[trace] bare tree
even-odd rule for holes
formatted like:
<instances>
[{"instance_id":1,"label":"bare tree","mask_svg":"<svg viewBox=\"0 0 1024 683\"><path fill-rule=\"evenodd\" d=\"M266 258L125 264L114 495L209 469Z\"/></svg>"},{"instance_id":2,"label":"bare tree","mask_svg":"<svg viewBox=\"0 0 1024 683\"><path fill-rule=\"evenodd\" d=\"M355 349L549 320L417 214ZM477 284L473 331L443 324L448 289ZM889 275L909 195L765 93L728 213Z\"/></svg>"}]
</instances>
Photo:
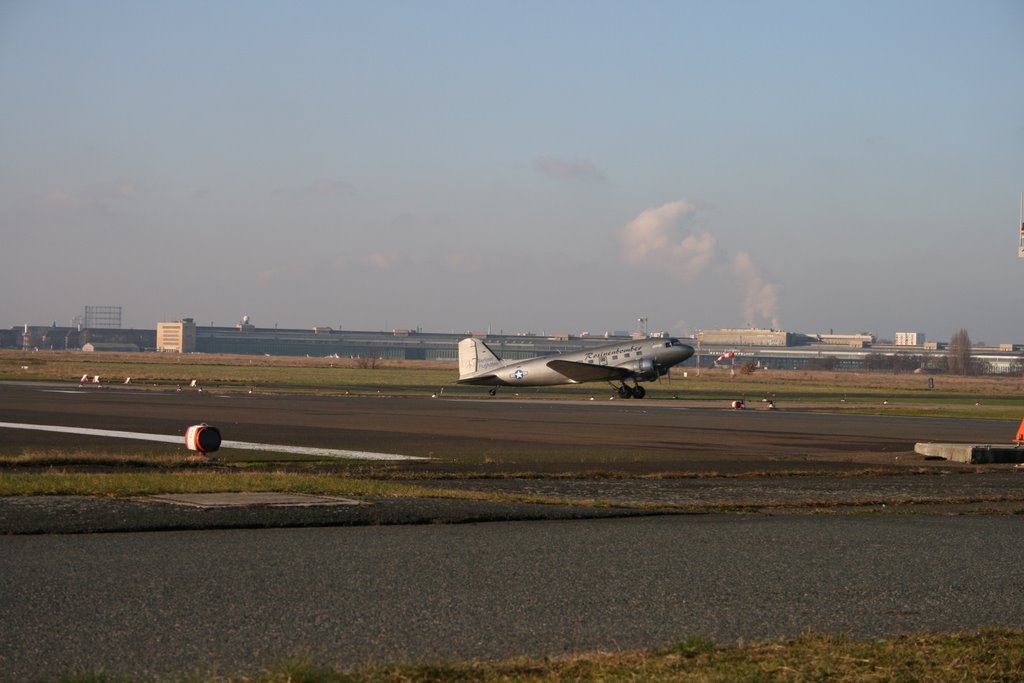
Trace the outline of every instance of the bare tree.
<instances>
[{"instance_id":1,"label":"bare tree","mask_svg":"<svg viewBox=\"0 0 1024 683\"><path fill-rule=\"evenodd\" d=\"M969 373L972 367L971 358L971 349L972 343L967 330L961 327L952 337L947 350L946 361L947 359L947 368L950 374L956 374L965 375Z\"/></svg>"},{"instance_id":2,"label":"bare tree","mask_svg":"<svg viewBox=\"0 0 1024 683\"><path fill-rule=\"evenodd\" d=\"M381 358L381 354L378 352L366 352L355 357L357 367L361 369L376 369Z\"/></svg>"},{"instance_id":3,"label":"bare tree","mask_svg":"<svg viewBox=\"0 0 1024 683\"><path fill-rule=\"evenodd\" d=\"M925 359L921 356L901 353L896 353L892 358L892 368L893 374L899 374L903 372L913 372L923 367Z\"/></svg>"}]
</instances>

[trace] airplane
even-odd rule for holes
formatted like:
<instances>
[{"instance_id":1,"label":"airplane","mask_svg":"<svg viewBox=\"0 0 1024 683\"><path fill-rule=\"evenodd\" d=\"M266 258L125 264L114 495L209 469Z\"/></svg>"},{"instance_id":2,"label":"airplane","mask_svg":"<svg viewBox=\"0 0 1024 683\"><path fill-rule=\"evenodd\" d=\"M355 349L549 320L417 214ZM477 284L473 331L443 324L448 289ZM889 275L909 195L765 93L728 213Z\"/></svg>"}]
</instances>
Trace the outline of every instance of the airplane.
<instances>
[{"instance_id":1,"label":"airplane","mask_svg":"<svg viewBox=\"0 0 1024 683\"><path fill-rule=\"evenodd\" d=\"M625 341L578 352L553 356L543 356L517 361L503 361L480 338L468 337L459 342L459 384L491 386L490 395L495 395L499 386L545 386L600 381L606 381L613 385L618 382L617 392L620 398L643 398L647 393L639 382L656 380L668 373L669 369L693 356L694 348L674 338L660 338Z\"/></svg>"}]
</instances>

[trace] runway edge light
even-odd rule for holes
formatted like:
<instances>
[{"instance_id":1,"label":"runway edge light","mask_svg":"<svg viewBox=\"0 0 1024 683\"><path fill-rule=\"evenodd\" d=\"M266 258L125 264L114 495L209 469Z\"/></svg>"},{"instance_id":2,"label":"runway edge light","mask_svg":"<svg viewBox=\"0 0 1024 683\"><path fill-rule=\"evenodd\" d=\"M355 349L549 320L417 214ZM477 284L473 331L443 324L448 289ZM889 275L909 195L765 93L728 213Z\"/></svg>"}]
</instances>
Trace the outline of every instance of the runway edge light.
<instances>
[{"instance_id":1,"label":"runway edge light","mask_svg":"<svg viewBox=\"0 0 1024 683\"><path fill-rule=\"evenodd\" d=\"M188 449L202 453L207 453L217 451L221 444L221 436L218 429L204 423L199 425L195 425L188 427L185 437L185 442Z\"/></svg>"}]
</instances>

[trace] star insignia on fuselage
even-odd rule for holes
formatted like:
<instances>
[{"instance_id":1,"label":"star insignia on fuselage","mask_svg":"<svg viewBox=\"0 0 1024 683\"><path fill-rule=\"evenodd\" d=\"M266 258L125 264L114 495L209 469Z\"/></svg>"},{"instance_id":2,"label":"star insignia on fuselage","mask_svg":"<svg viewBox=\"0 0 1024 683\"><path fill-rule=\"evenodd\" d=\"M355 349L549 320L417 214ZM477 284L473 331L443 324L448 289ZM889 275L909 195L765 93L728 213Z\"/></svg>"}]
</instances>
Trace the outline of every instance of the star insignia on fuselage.
<instances>
[{"instance_id":1,"label":"star insignia on fuselage","mask_svg":"<svg viewBox=\"0 0 1024 683\"><path fill-rule=\"evenodd\" d=\"M517 380L521 380L525 377L527 373L522 369L518 369L512 373L512 378Z\"/></svg>"}]
</instances>

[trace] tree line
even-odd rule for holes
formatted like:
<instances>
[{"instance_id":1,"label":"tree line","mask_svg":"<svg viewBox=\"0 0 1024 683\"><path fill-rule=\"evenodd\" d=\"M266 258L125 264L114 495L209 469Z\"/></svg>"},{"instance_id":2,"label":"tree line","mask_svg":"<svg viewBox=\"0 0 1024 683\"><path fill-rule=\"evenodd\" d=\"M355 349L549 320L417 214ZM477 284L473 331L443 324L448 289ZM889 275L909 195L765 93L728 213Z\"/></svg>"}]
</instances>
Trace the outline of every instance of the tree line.
<instances>
[{"instance_id":1,"label":"tree line","mask_svg":"<svg viewBox=\"0 0 1024 683\"><path fill-rule=\"evenodd\" d=\"M898 352L894 354L871 353L864 356L863 369L868 371L891 372L895 374L919 371L960 375L971 375L990 374L992 370L991 362L972 357L972 342L967 330L962 328L952 336L944 357L928 356ZM808 370L834 370L838 368L838 359L831 356L824 356L808 361L804 368ZM1009 374L1024 374L1024 363L1018 360L1009 367Z\"/></svg>"}]
</instances>

